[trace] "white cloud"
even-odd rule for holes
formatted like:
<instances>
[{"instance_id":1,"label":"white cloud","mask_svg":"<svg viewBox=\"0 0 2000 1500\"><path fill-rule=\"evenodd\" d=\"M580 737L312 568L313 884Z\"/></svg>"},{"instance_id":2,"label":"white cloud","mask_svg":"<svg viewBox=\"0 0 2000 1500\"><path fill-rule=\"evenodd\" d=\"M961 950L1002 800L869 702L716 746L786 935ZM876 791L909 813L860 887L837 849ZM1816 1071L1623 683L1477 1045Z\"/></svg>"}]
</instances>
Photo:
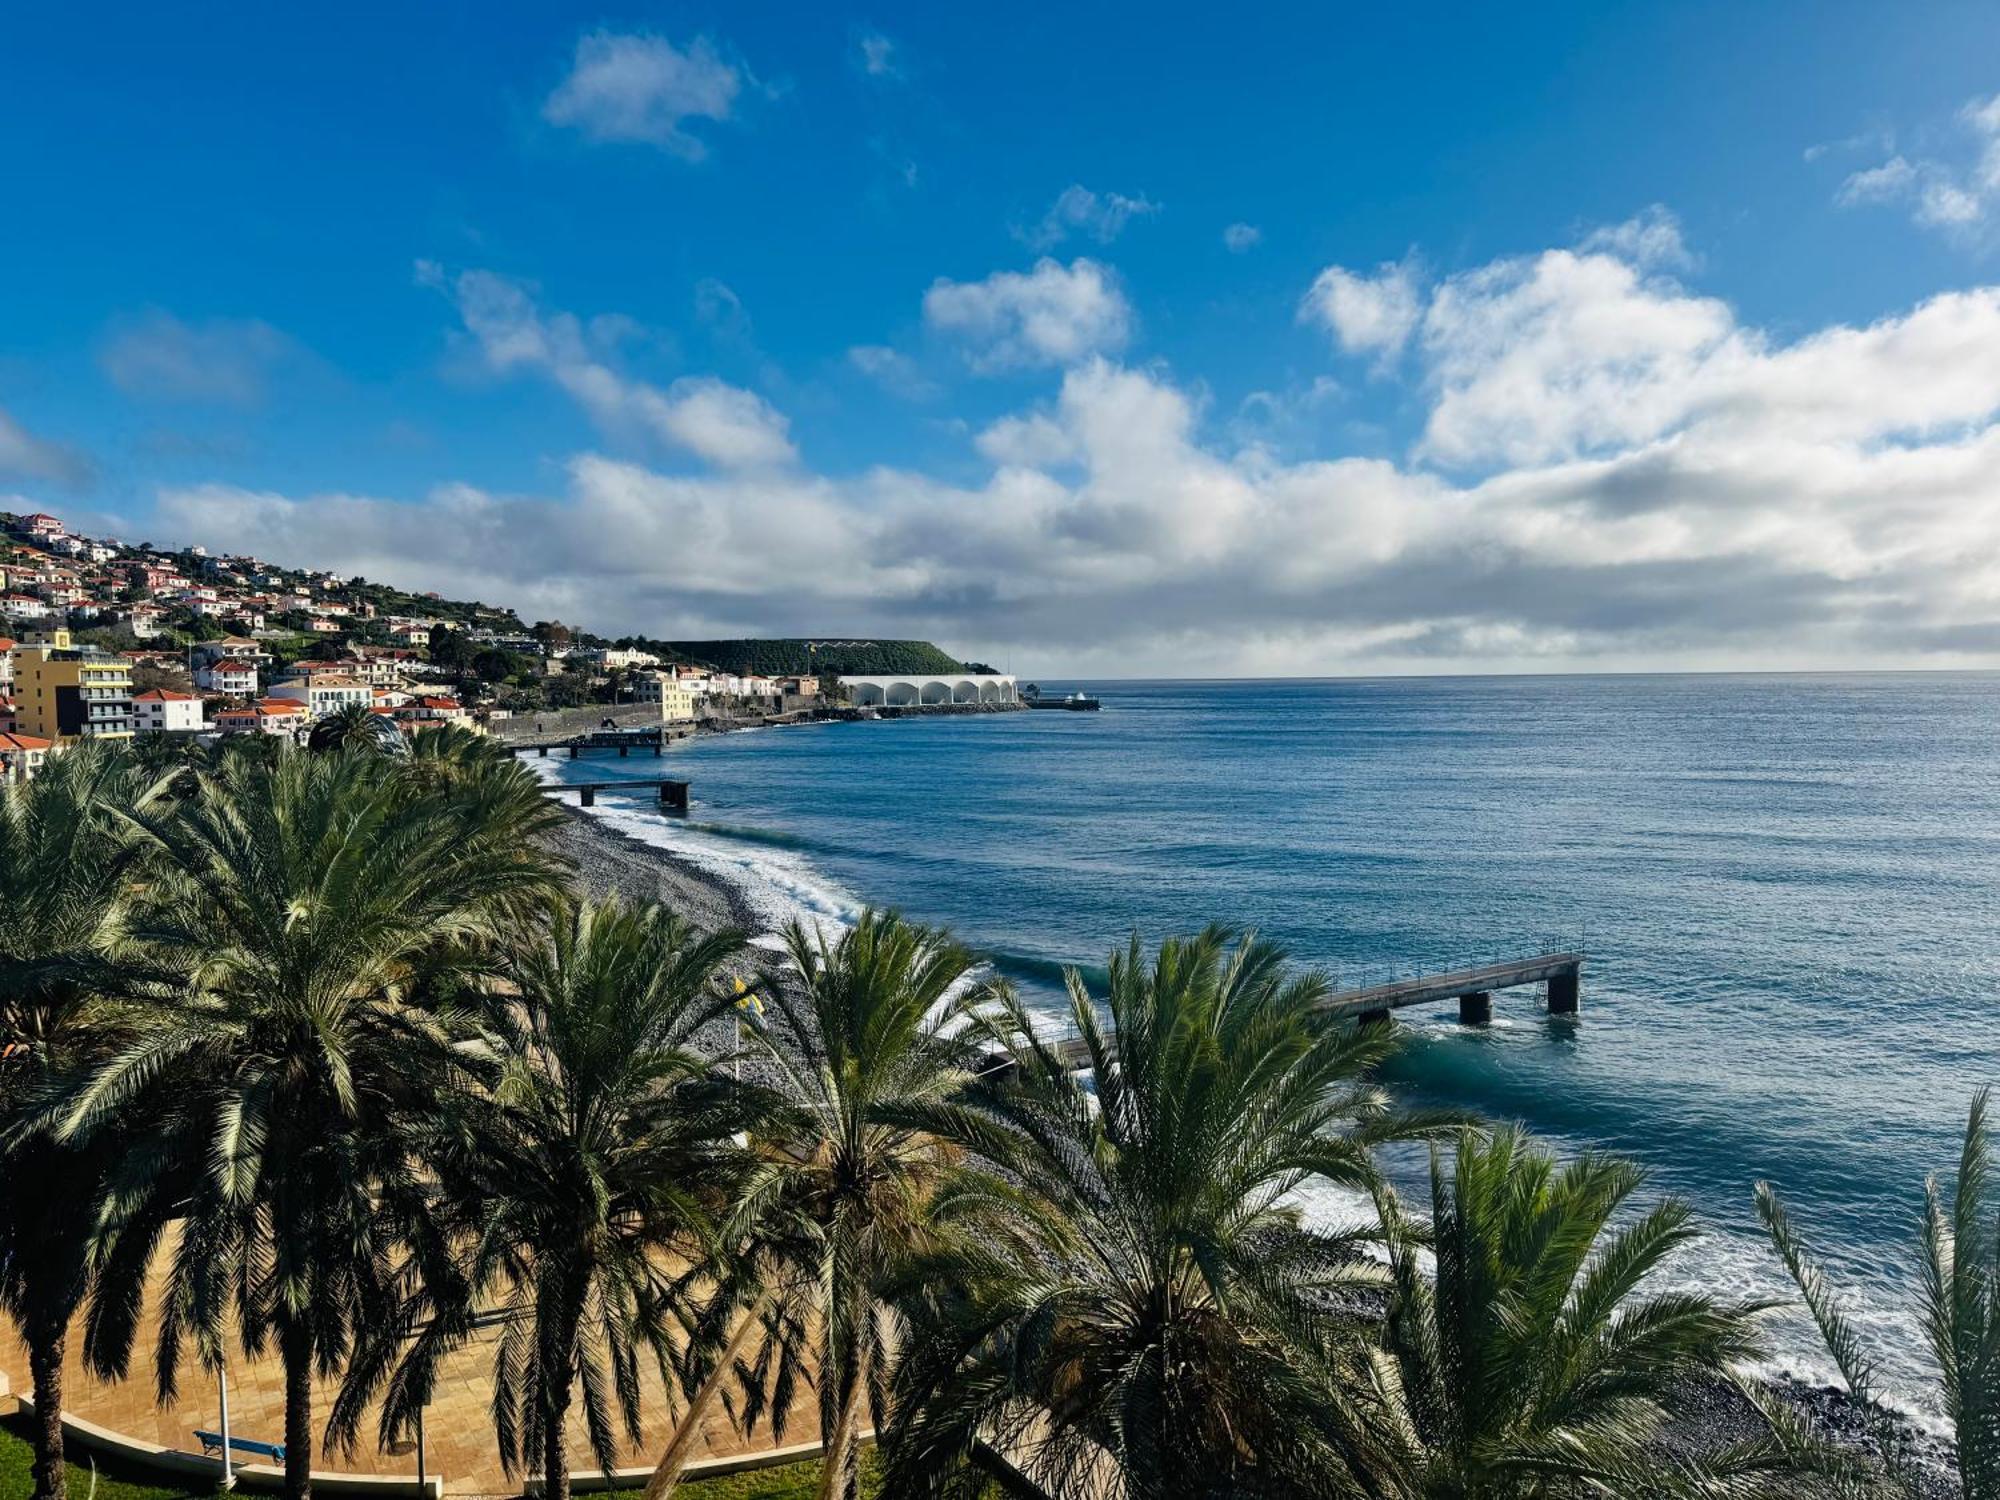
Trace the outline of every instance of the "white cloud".
<instances>
[{"instance_id":1,"label":"white cloud","mask_svg":"<svg viewBox=\"0 0 2000 1500\"><path fill-rule=\"evenodd\" d=\"M2000 206L2000 94L1967 102L1955 117L1958 135L1947 155L1913 157L1898 152L1872 167L1849 173L1836 192L1835 202L1844 207L1890 204L1906 204L1915 223L1964 239L1979 239Z\"/></svg>"},{"instance_id":2,"label":"white cloud","mask_svg":"<svg viewBox=\"0 0 2000 1500\"><path fill-rule=\"evenodd\" d=\"M300 353L284 334L263 321L218 319L190 324L160 309L114 330L100 355L100 366L115 385L127 394L166 401L208 402L244 406L257 404L265 395L268 379L275 367Z\"/></svg>"},{"instance_id":3,"label":"white cloud","mask_svg":"<svg viewBox=\"0 0 2000 1500\"><path fill-rule=\"evenodd\" d=\"M1635 217L1618 224L1597 228L1586 235L1579 247L1587 253L1610 253L1638 266L1671 270L1692 270L1698 262L1684 242L1678 218L1662 205L1654 204Z\"/></svg>"},{"instance_id":4,"label":"white cloud","mask_svg":"<svg viewBox=\"0 0 2000 1500\"><path fill-rule=\"evenodd\" d=\"M1351 353L1373 353L1387 361L1400 352L1416 325L1421 311L1421 295L1412 266L1407 262L1381 264L1371 277L1336 265L1323 269L1307 292L1299 311L1300 320L1319 323L1333 334L1341 348Z\"/></svg>"},{"instance_id":5,"label":"white cloud","mask_svg":"<svg viewBox=\"0 0 2000 1500\"><path fill-rule=\"evenodd\" d=\"M1129 340L1134 316L1112 270L1097 262L1080 257L1067 266L1045 257L1029 272L997 272L981 281L966 284L939 278L926 293L922 309L929 327L963 341L974 368L986 371L1040 364L1070 365L1093 354L1118 350Z\"/></svg>"},{"instance_id":6,"label":"white cloud","mask_svg":"<svg viewBox=\"0 0 2000 1500\"><path fill-rule=\"evenodd\" d=\"M901 77L899 48L891 38L879 32L865 32L858 38L856 54L858 64L864 73L872 77Z\"/></svg>"},{"instance_id":7,"label":"white cloud","mask_svg":"<svg viewBox=\"0 0 2000 1500\"><path fill-rule=\"evenodd\" d=\"M788 435L788 420L760 396L708 376L679 378L664 390L617 370L609 357L630 331L629 319L595 319L587 324L566 313L542 314L526 286L495 273L474 270L462 273L448 285L462 321L486 367L497 373L537 369L552 379L606 431L619 436L647 435L723 468L765 467L789 463L797 457Z\"/></svg>"},{"instance_id":8,"label":"white cloud","mask_svg":"<svg viewBox=\"0 0 2000 1500\"><path fill-rule=\"evenodd\" d=\"M940 394L940 387L925 375L915 360L891 347L880 345L852 346L847 352L848 362L856 369L893 394L908 400L928 400Z\"/></svg>"},{"instance_id":9,"label":"white cloud","mask_svg":"<svg viewBox=\"0 0 2000 1500\"><path fill-rule=\"evenodd\" d=\"M1086 236L1106 245L1119 236L1134 217L1148 217L1159 212L1159 206L1141 195L1136 197L1115 193L1100 194L1075 183L1061 192L1037 224L1026 229L1018 227L1012 232L1032 249L1045 251L1055 248L1074 234Z\"/></svg>"},{"instance_id":10,"label":"white cloud","mask_svg":"<svg viewBox=\"0 0 2000 1500\"><path fill-rule=\"evenodd\" d=\"M1238 221L1229 225L1221 232L1224 246L1233 253L1245 253L1261 242L1262 232L1259 227Z\"/></svg>"},{"instance_id":11,"label":"white cloud","mask_svg":"<svg viewBox=\"0 0 2000 1500\"><path fill-rule=\"evenodd\" d=\"M678 474L592 452L572 457L556 494L512 498L453 485L407 503L341 494L301 498L209 486L165 492L153 529L582 620L601 630L681 635L847 631L1002 645L1037 672L1262 672L1532 666L1788 666L2000 662L2000 286L1944 294L1867 325L1834 325L1791 339L1745 324L1730 306L1634 262L1640 244L1611 238L1478 265L1438 279L1408 330L1409 396L1428 410L1423 441L1405 458L1281 457L1270 444L1224 445L1241 411L1211 417L1198 386L1089 355L1066 363L1055 395L979 427L972 449L990 466L965 483L887 466L833 478L791 463ZM501 368L540 369L582 390L597 359L563 352L584 334L504 282L467 314ZM1332 399L1335 391L1297 386L1270 407ZM679 385L655 395L701 409Z\"/></svg>"},{"instance_id":12,"label":"white cloud","mask_svg":"<svg viewBox=\"0 0 2000 1500\"><path fill-rule=\"evenodd\" d=\"M82 454L71 447L34 435L4 409L0 409L0 479L48 482L67 486L81 485L89 477L90 465Z\"/></svg>"},{"instance_id":13,"label":"white cloud","mask_svg":"<svg viewBox=\"0 0 2000 1500\"><path fill-rule=\"evenodd\" d=\"M650 144L692 161L706 156L707 144L683 127L691 120L725 121L730 117L743 82L739 69L724 61L710 41L699 36L684 49L652 34L597 31L579 38L570 73L545 101L542 114L550 123L579 129L591 141Z\"/></svg>"},{"instance_id":14,"label":"white cloud","mask_svg":"<svg viewBox=\"0 0 2000 1500\"><path fill-rule=\"evenodd\" d=\"M760 396L712 377L685 377L674 382L661 398L644 389L637 398L642 413L661 433L714 465L733 468L756 467L787 463L797 456L788 436L788 421Z\"/></svg>"}]
</instances>

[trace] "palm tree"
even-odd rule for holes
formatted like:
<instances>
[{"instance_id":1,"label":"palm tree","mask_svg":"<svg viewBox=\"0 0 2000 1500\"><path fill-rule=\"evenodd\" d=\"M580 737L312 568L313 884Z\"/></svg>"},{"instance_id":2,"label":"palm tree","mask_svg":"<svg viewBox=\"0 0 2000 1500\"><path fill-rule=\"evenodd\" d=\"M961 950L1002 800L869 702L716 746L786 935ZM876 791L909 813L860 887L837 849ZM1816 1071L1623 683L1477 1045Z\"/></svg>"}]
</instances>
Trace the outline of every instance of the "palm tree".
<instances>
[{"instance_id":1,"label":"palm tree","mask_svg":"<svg viewBox=\"0 0 2000 1500\"><path fill-rule=\"evenodd\" d=\"M393 723L374 713L367 705L356 703L346 705L317 720L309 732L306 745L317 754L344 749L402 754L406 748L401 732Z\"/></svg>"},{"instance_id":2,"label":"palm tree","mask_svg":"<svg viewBox=\"0 0 2000 1500\"><path fill-rule=\"evenodd\" d=\"M356 1367L340 1399L333 1426L348 1435L387 1375L380 1425L385 1441L412 1423L431 1395L438 1360L495 1316L504 1327L495 1350L493 1416L503 1464L509 1475L538 1458L548 1497L569 1495L568 1416L577 1397L591 1449L601 1469L614 1466L620 1426L629 1442L640 1438L640 1356L669 1364L688 1271L711 1261L714 1217L728 1206L747 1161L734 1137L745 1122L740 1098L695 1048L697 1033L729 1005L716 976L741 945L733 932L701 936L658 906L627 906L614 897L599 905L561 908L503 971L511 994L489 1008L478 1089L462 1092L419 1135L419 1148L446 1201L420 1207L412 1239L432 1241L420 1262L457 1261L450 1273L426 1275Z\"/></svg>"},{"instance_id":3,"label":"palm tree","mask_svg":"<svg viewBox=\"0 0 2000 1500\"><path fill-rule=\"evenodd\" d=\"M143 805L158 792L107 746L86 743L50 760L33 780L0 788L0 1074L0 1299L28 1347L35 1413L34 1493L41 1500L63 1500L65 1475L61 1421L63 1367L71 1324L90 1286L89 1248L108 1157L102 1147L58 1144L48 1131L48 1109L61 1090L120 1043L133 1017L115 997L127 978L116 961L133 905L133 884L144 846L130 835L116 810Z\"/></svg>"},{"instance_id":4,"label":"palm tree","mask_svg":"<svg viewBox=\"0 0 2000 1500\"><path fill-rule=\"evenodd\" d=\"M401 1126L426 1115L456 1066L454 1016L415 1003L440 980L478 975L505 939L508 914L527 896L556 899L556 869L534 848L466 838L464 820L447 799L409 797L384 760L351 753L225 760L170 819L141 810L131 820L157 852L163 910L136 936L178 975L137 1036L99 1069L65 1115L65 1138L84 1138L154 1084L172 1094L176 1114L160 1134L200 1169L181 1211L160 1324L157 1369L162 1398L170 1397L184 1339L215 1367L230 1316L253 1356L274 1338L286 1372L286 1495L301 1500L310 1493L313 1382L338 1373L360 1331L388 1317L394 1230L385 1208L420 1192ZM111 1257L140 1274L167 1230L168 1210L158 1199L121 1206ZM113 1357L132 1332L135 1291L118 1292L104 1345Z\"/></svg>"},{"instance_id":5,"label":"palm tree","mask_svg":"<svg viewBox=\"0 0 2000 1500\"><path fill-rule=\"evenodd\" d=\"M1924 1329L1939 1372L1943 1404L1956 1440L1961 1492L1968 1500L2000 1494L2000 1217L1988 1200L1993 1148L1986 1115L1989 1091L1981 1088L1971 1103L1956 1180L1949 1207L1935 1176L1928 1180L1920 1234ZM1882 1406L1872 1363L1838 1304L1831 1285L1792 1227L1779 1194L1766 1182L1756 1186L1757 1209L1781 1258L1797 1286L1852 1397L1867 1420L1891 1484L1909 1497L1923 1493L1907 1430Z\"/></svg>"},{"instance_id":6,"label":"palm tree","mask_svg":"<svg viewBox=\"0 0 2000 1500\"><path fill-rule=\"evenodd\" d=\"M958 1166L954 1150L913 1123L921 1108L948 1100L968 1081L977 1060L960 1023L978 988L954 999L973 964L970 953L937 932L870 910L834 941L795 922L785 934L790 973L770 991L775 1024L756 1034L756 1048L779 1077L780 1096L757 1141L762 1156L725 1231L728 1245L755 1241L766 1269L756 1278L758 1346L747 1362L753 1378L743 1420L752 1427L766 1409L779 1433L798 1380L814 1384L824 1448L820 1500L853 1497L858 1476L857 1447L864 1408L879 1429L885 1420L894 1313L878 1294L905 1260L934 1246Z\"/></svg>"},{"instance_id":7,"label":"palm tree","mask_svg":"<svg viewBox=\"0 0 2000 1500\"><path fill-rule=\"evenodd\" d=\"M1790 1431L1702 1460L1669 1461L1650 1443L1664 1420L1664 1406L1678 1382L1727 1378L1733 1365L1759 1352L1758 1317L1770 1304L1641 1289L1669 1255L1699 1236L1688 1205L1668 1196L1615 1231L1608 1226L1643 1183L1642 1170L1625 1159L1591 1153L1560 1166L1516 1127L1482 1136L1468 1129L1459 1139L1449 1174L1436 1147L1431 1154L1431 1229L1419 1233L1387 1192L1381 1198L1395 1285L1385 1329L1380 1385L1399 1405L1411 1494L1459 1500L1509 1500L1558 1493L1758 1493L1810 1456ZM1435 1257L1434 1283L1418 1267L1418 1253L1428 1245Z\"/></svg>"},{"instance_id":8,"label":"palm tree","mask_svg":"<svg viewBox=\"0 0 2000 1500\"><path fill-rule=\"evenodd\" d=\"M1215 929L1163 943L1149 962L1136 941L1110 959L1103 1003L1072 970L1066 984L1081 1055L1042 1038L1012 994L997 996L984 1029L1006 1044L1009 1066L986 1074L959 1099L922 1111L924 1124L1004 1171L1005 1181L966 1176L951 1207L964 1232L905 1270L902 1303L912 1329L895 1386L895 1422L885 1443L890 1494L978 1493L966 1462L987 1442L1038 1486L1057 1496L1358 1495L1394 1459L1372 1433L1378 1402L1355 1377L1386 1275L1361 1253L1373 1228L1313 1228L1298 1196L1318 1184L1370 1191L1377 1183L1373 1146L1457 1126L1456 1119L1398 1113L1371 1077L1395 1043L1388 1028L1361 1028L1325 1013L1323 976L1289 971L1277 947Z\"/></svg>"}]
</instances>

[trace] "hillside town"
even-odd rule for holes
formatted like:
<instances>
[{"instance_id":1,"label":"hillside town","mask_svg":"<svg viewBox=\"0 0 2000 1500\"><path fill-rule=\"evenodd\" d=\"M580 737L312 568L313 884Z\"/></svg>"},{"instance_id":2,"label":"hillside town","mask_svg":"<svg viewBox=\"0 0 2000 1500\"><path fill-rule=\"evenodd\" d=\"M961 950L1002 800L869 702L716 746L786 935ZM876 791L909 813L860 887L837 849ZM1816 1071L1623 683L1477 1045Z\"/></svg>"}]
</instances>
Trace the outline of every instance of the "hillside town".
<instances>
[{"instance_id":1,"label":"hillside town","mask_svg":"<svg viewBox=\"0 0 2000 1500\"><path fill-rule=\"evenodd\" d=\"M369 580L192 546L173 551L74 534L57 515L0 513L0 779L25 780L64 746L92 737L270 735L301 742L317 723L343 712L365 711L410 737L449 723L483 732L507 721L599 705L667 724L793 710L821 699L820 678L736 673L602 641L554 621L527 626L510 610L401 591Z\"/></svg>"}]
</instances>

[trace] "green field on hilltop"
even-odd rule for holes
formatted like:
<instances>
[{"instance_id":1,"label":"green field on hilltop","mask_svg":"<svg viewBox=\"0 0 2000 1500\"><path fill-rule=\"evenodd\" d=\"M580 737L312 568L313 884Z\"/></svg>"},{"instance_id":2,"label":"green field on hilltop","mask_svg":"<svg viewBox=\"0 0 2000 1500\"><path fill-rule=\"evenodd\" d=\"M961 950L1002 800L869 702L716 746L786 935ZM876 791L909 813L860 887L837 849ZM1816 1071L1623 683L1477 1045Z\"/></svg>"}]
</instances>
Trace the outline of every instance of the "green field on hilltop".
<instances>
[{"instance_id":1,"label":"green field on hilltop","mask_svg":"<svg viewBox=\"0 0 2000 1500\"><path fill-rule=\"evenodd\" d=\"M665 642L677 658L703 663L729 673L775 675L814 673L877 675L900 673L931 675L964 671L967 666L928 641L890 640L775 638Z\"/></svg>"}]
</instances>

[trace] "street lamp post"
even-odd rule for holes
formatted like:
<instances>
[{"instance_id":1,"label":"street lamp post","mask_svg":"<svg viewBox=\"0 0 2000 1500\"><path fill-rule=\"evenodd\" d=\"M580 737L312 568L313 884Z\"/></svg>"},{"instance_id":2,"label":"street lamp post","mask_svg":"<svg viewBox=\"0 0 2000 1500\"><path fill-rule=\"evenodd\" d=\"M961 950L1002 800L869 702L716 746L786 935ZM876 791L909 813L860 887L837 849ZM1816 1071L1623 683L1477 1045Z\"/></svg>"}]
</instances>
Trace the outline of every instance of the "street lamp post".
<instances>
[{"instance_id":1,"label":"street lamp post","mask_svg":"<svg viewBox=\"0 0 2000 1500\"><path fill-rule=\"evenodd\" d=\"M236 1478L234 1473L230 1442L230 1429L226 1369L226 1364L219 1364L217 1369L220 1410L219 1428L222 1469L220 1488L226 1491L235 1488Z\"/></svg>"}]
</instances>

